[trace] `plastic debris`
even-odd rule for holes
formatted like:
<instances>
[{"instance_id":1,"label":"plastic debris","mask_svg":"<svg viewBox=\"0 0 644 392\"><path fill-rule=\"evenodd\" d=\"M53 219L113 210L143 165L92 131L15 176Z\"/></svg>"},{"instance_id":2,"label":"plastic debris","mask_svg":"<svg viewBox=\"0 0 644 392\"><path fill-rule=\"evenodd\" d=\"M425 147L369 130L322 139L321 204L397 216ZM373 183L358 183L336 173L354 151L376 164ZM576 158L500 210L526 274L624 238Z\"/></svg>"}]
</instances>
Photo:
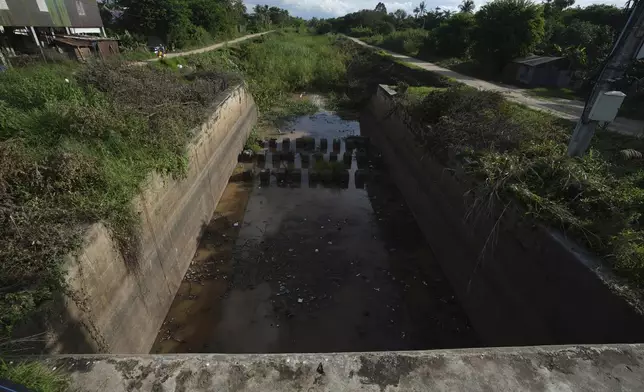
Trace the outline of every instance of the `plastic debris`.
<instances>
[{"instance_id":1,"label":"plastic debris","mask_svg":"<svg viewBox=\"0 0 644 392\"><path fill-rule=\"evenodd\" d=\"M302 298L298 298L297 302L298 300L298 303L303 303L303 299Z\"/></svg>"}]
</instances>

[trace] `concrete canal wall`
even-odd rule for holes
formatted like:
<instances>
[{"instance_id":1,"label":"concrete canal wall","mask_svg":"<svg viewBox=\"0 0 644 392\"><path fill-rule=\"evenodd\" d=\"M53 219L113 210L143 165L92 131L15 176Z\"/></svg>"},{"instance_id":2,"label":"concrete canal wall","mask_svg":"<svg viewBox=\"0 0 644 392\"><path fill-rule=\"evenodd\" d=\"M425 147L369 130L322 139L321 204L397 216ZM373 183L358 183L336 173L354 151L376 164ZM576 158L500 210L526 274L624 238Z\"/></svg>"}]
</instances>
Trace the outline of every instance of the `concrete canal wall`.
<instances>
[{"instance_id":1,"label":"concrete canal wall","mask_svg":"<svg viewBox=\"0 0 644 392\"><path fill-rule=\"evenodd\" d=\"M125 258L107 228L101 222L88 227L83 249L69 260L67 279L70 289L68 295L58 303L58 308L49 321L50 332L47 338L45 351L52 352L148 353L194 254L203 227L210 219L232 173L237 161L237 157L257 119L257 110L251 94L241 85L227 90L213 109L213 113L201 127L195 130L195 136L188 148L189 167L185 178L175 179L155 174L151 175L137 198L133 202L140 217L140 239L135 257Z\"/></svg>"},{"instance_id":2,"label":"concrete canal wall","mask_svg":"<svg viewBox=\"0 0 644 392\"><path fill-rule=\"evenodd\" d=\"M602 264L558 233L522 217L521 209L512 205L502 206L491 212L471 209L475 185L455 164L443 165L420 148L408 125L411 120L397 110L393 97L395 92L381 85L361 117L362 129L380 148L396 182L414 214L419 225L477 332L485 344L494 346L511 345L644 342L644 319L631 300L619 293L620 284Z\"/></svg>"},{"instance_id":3,"label":"concrete canal wall","mask_svg":"<svg viewBox=\"0 0 644 392\"><path fill-rule=\"evenodd\" d=\"M644 351L641 345L573 347L533 347L391 352L308 354L273 354L231 355L203 354L130 356L68 356L43 359L44 365L71 372L72 388L88 392L177 391L207 392L211 391L264 392L315 391L343 392L448 391L640 391L644 381Z\"/></svg>"}]
</instances>

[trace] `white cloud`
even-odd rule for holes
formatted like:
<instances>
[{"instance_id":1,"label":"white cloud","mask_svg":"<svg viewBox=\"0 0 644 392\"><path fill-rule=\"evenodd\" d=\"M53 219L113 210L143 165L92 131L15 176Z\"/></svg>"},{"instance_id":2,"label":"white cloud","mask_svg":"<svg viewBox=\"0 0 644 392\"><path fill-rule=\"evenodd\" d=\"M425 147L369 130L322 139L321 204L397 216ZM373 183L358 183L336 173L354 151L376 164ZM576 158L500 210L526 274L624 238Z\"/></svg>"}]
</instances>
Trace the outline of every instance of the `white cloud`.
<instances>
[{"instance_id":1,"label":"white cloud","mask_svg":"<svg viewBox=\"0 0 644 392\"><path fill-rule=\"evenodd\" d=\"M266 4L286 9L293 15L306 18L317 17L335 17L340 16L363 9L374 9L379 0L268 0L264 1L258 0L251 0L245 3L250 11L255 4ZM456 10L462 0L426 0L426 5L429 10L438 7L445 9ZM420 0L412 2L383 2L386 6L388 11L391 12L400 9L410 12L417 6ZM577 0L576 5L585 6L592 4L606 3L621 6L625 4L626 0ZM480 6L488 1L475 1L476 5Z\"/></svg>"}]
</instances>

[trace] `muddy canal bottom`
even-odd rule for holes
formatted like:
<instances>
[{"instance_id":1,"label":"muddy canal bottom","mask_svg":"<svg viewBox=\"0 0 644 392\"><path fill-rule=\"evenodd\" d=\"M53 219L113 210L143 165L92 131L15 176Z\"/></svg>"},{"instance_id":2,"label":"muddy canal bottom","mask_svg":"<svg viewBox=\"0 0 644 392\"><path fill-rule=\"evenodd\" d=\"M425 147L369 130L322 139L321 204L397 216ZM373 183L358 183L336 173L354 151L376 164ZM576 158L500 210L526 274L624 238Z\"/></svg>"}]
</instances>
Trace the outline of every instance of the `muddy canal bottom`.
<instances>
[{"instance_id":1,"label":"muddy canal bottom","mask_svg":"<svg viewBox=\"0 0 644 392\"><path fill-rule=\"evenodd\" d=\"M252 167L252 176L237 173L231 180L211 220L204 229L199 247L154 345L152 353L187 352L241 353L403 350L477 346L477 340L403 198L389 177L375 149L364 139L349 136L360 136L360 123L344 120L332 113L321 112L298 119L275 140L268 142L262 156L253 163L245 163L246 168Z\"/></svg>"}]
</instances>

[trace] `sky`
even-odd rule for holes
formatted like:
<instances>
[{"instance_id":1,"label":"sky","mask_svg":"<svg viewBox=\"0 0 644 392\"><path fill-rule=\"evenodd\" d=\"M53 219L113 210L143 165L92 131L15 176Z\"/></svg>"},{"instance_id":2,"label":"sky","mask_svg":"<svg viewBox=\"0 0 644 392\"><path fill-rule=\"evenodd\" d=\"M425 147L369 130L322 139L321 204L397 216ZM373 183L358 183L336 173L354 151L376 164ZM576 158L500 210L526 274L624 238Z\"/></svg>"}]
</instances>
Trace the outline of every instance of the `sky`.
<instances>
[{"instance_id":1,"label":"sky","mask_svg":"<svg viewBox=\"0 0 644 392\"><path fill-rule=\"evenodd\" d=\"M379 0L266 0L262 1L250 0L245 0L245 4L250 12L256 4L266 4L270 6L276 6L288 10L290 14L308 19L313 17L324 18L335 17L340 16L363 9L374 9ZM445 9L456 10L462 0L425 0L427 9L432 9L439 7ZM389 12L392 12L398 9L403 9L410 13L418 4L420 0L413 2L384 2ZM592 4L603 3L621 6L625 4L626 0L577 0L575 5L586 6ZM478 7L488 1L475 0L475 3Z\"/></svg>"}]
</instances>

